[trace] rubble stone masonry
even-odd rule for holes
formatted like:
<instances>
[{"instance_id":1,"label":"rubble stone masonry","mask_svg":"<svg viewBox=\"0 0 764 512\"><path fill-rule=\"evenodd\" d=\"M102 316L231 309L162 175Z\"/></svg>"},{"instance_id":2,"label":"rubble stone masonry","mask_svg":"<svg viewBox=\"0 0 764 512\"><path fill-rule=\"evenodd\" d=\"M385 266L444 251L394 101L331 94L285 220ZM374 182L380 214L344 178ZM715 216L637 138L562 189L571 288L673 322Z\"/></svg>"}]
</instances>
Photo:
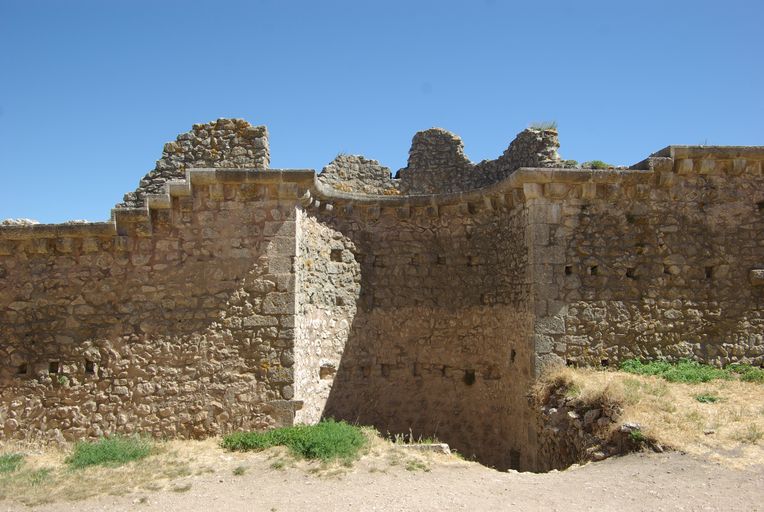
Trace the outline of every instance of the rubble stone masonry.
<instances>
[{"instance_id":1,"label":"rubble stone masonry","mask_svg":"<svg viewBox=\"0 0 764 512\"><path fill-rule=\"evenodd\" d=\"M437 128L415 135L408 166L393 177L387 168L363 157L341 155L318 176L311 170L268 170L267 130L236 119L199 125L166 146L159 165L105 222L48 225L12 222L0 226L0 361L0 437L22 439L75 439L135 431L156 436L201 437L242 429L257 429L334 417L376 426L382 433L436 436L465 454L500 468L530 469L550 466L537 434L538 418L526 397L536 375L546 364L611 365L630 357L678 359L688 357L718 365L740 362L764 365L764 147L668 147L629 169L562 168L555 130L524 130L499 159L473 164L465 157L459 137Z\"/></svg>"}]
</instances>

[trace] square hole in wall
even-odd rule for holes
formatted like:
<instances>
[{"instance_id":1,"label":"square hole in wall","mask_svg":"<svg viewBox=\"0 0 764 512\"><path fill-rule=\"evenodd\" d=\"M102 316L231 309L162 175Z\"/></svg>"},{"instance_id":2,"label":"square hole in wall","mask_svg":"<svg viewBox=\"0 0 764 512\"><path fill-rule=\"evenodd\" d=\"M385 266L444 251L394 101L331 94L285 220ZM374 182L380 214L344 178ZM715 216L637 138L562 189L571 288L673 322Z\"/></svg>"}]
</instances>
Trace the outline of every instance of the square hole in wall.
<instances>
[{"instance_id":1,"label":"square hole in wall","mask_svg":"<svg viewBox=\"0 0 764 512\"><path fill-rule=\"evenodd\" d=\"M597 265L593 265L589 267L589 275L594 276L598 275L598 267Z\"/></svg>"},{"instance_id":2,"label":"square hole in wall","mask_svg":"<svg viewBox=\"0 0 764 512\"><path fill-rule=\"evenodd\" d=\"M60 363L57 361L53 361L49 362L49 373L54 374L59 373L60 369Z\"/></svg>"},{"instance_id":3,"label":"square hole in wall","mask_svg":"<svg viewBox=\"0 0 764 512\"><path fill-rule=\"evenodd\" d=\"M757 202L757 207L760 212L764 212L764 201L759 201L761 202Z\"/></svg>"},{"instance_id":4,"label":"square hole in wall","mask_svg":"<svg viewBox=\"0 0 764 512\"><path fill-rule=\"evenodd\" d=\"M17 368L17 375L26 375L28 372L28 367L27 363L21 363Z\"/></svg>"},{"instance_id":5,"label":"square hole in wall","mask_svg":"<svg viewBox=\"0 0 764 512\"><path fill-rule=\"evenodd\" d=\"M463 380L466 385L470 386L474 384L476 380L475 370L471 369L469 369L464 371L464 375Z\"/></svg>"},{"instance_id":6,"label":"square hole in wall","mask_svg":"<svg viewBox=\"0 0 764 512\"><path fill-rule=\"evenodd\" d=\"M602 359L600 363L602 367L608 367L609 365L609 359Z\"/></svg>"},{"instance_id":7,"label":"square hole in wall","mask_svg":"<svg viewBox=\"0 0 764 512\"><path fill-rule=\"evenodd\" d=\"M520 470L520 459L521 455L520 451L511 448L510 453L510 459L509 463L510 469L516 470Z\"/></svg>"},{"instance_id":8,"label":"square hole in wall","mask_svg":"<svg viewBox=\"0 0 764 512\"><path fill-rule=\"evenodd\" d=\"M85 373L88 374L94 374L95 372L95 364L93 361L87 360L85 362Z\"/></svg>"},{"instance_id":9,"label":"square hole in wall","mask_svg":"<svg viewBox=\"0 0 764 512\"><path fill-rule=\"evenodd\" d=\"M439 255L437 258L437 264L440 265L445 265L446 263L446 257L442 255Z\"/></svg>"},{"instance_id":10,"label":"square hole in wall","mask_svg":"<svg viewBox=\"0 0 764 512\"><path fill-rule=\"evenodd\" d=\"M345 303L344 299L340 296L336 296L335 299L335 305L338 306L344 306L345 304Z\"/></svg>"},{"instance_id":11,"label":"square hole in wall","mask_svg":"<svg viewBox=\"0 0 764 512\"><path fill-rule=\"evenodd\" d=\"M331 261L338 262L342 262L343 260L343 250L341 249L332 249L330 253L330 257Z\"/></svg>"},{"instance_id":12,"label":"square hole in wall","mask_svg":"<svg viewBox=\"0 0 764 512\"><path fill-rule=\"evenodd\" d=\"M667 275L671 275L671 272L669 266L665 265L664 265L663 269L663 273Z\"/></svg>"},{"instance_id":13,"label":"square hole in wall","mask_svg":"<svg viewBox=\"0 0 764 512\"><path fill-rule=\"evenodd\" d=\"M713 267L709 266L706 266L704 270L706 280L707 279L712 279L713 275Z\"/></svg>"},{"instance_id":14,"label":"square hole in wall","mask_svg":"<svg viewBox=\"0 0 764 512\"><path fill-rule=\"evenodd\" d=\"M626 269L626 277L630 279L636 279L636 270L634 267L630 267Z\"/></svg>"},{"instance_id":15,"label":"square hole in wall","mask_svg":"<svg viewBox=\"0 0 764 512\"><path fill-rule=\"evenodd\" d=\"M322 364L319 369L319 373L320 379L325 380L329 380L333 379L336 373L336 367L332 364Z\"/></svg>"},{"instance_id":16,"label":"square hole in wall","mask_svg":"<svg viewBox=\"0 0 764 512\"><path fill-rule=\"evenodd\" d=\"M564 267L564 271L565 275L572 275L573 272L572 265L567 265Z\"/></svg>"}]
</instances>

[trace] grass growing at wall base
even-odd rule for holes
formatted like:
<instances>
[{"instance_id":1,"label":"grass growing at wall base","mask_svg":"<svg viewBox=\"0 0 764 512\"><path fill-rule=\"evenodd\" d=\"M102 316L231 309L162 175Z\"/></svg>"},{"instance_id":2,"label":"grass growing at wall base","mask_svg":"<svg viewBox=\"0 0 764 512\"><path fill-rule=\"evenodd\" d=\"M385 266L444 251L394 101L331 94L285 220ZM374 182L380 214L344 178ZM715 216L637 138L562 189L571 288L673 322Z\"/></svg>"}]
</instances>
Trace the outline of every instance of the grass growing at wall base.
<instances>
[{"instance_id":1,"label":"grass growing at wall base","mask_svg":"<svg viewBox=\"0 0 764 512\"><path fill-rule=\"evenodd\" d=\"M764 369L753 367L749 365L736 364L723 368L719 368L689 360L682 360L676 363L661 361L643 362L636 359L630 359L621 363L620 370L634 374L661 377L670 382L696 383L707 382L714 380L732 380L738 378L743 381L747 382L764 383Z\"/></svg>"},{"instance_id":2,"label":"grass growing at wall base","mask_svg":"<svg viewBox=\"0 0 764 512\"><path fill-rule=\"evenodd\" d=\"M24 455L17 453L6 454L0 455L0 473L8 473L13 472L20 468L24 461Z\"/></svg>"},{"instance_id":3,"label":"grass growing at wall base","mask_svg":"<svg viewBox=\"0 0 764 512\"><path fill-rule=\"evenodd\" d=\"M109 438L104 438L97 441L83 441L76 444L72 453L65 461L73 468L82 468L95 465L107 465L114 466L124 464L128 462L145 458L152 452L153 444L150 440L137 437L126 437L117 436Z\"/></svg>"},{"instance_id":4,"label":"grass growing at wall base","mask_svg":"<svg viewBox=\"0 0 764 512\"><path fill-rule=\"evenodd\" d=\"M367 444L367 439L361 428L340 421L326 420L314 425L302 425L280 428L264 432L241 432L230 434L224 437L221 444L224 448L234 451L259 451L276 446L286 446L294 455L308 459L315 459L326 461L337 459L352 459L357 457L360 450Z\"/></svg>"}]
</instances>

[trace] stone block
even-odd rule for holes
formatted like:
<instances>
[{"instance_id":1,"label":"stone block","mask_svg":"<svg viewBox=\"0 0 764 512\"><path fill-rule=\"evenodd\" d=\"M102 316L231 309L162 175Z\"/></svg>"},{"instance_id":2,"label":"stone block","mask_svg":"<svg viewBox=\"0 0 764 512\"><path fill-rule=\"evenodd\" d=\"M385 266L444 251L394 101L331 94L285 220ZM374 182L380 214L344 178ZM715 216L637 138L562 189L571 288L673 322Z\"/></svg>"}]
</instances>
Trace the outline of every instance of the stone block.
<instances>
[{"instance_id":1,"label":"stone block","mask_svg":"<svg viewBox=\"0 0 764 512\"><path fill-rule=\"evenodd\" d=\"M681 159L676 162L676 173L683 175L691 174L694 169L694 163L692 159Z\"/></svg>"},{"instance_id":2,"label":"stone block","mask_svg":"<svg viewBox=\"0 0 764 512\"><path fill-rule=\"evenodd\" d=\"M717 170L717 162L715 159L708 158L700 160L700 166L698 172L701 174L715 174Z\"/></svg>"},{"instance_id":3,"label":"stone block","mask_svg":"<svg viewBox=\"0 0 764 512\"><path fill-rule=\"evenodd\" d=\"M764 269L754 269L749 272L749 280L753 286L764 286Z\"/></svg>"},{"instance_id":4,"label":"stone block","mask_svg":"<svg viewBox=\"0 0 764 512\"><path fill-rule=\"evenodd\" d=\"M563 318L555 316L554 317L537 318L535 325L535 332L543 334L565 334L565 322Z\"/></svg>"},{"instance_id":5,"label":"stone block","mask_svg":"<svg viewBox=\"0 0 764 512\"><path fill-rule=\"evenodd\" d=\"M591 200L596 199L597 195L597 183L584 183L582 186L581 198Z\"/></svg>"},{"instance_id":6,"label":"stone block","mask_svg":"<svg viewBox=\"0 0 764 512\"><path fill-rule=\"evenodd\" d=\"M547 183L544 188L545 196L552 198L564 198L570 190L570 185L563 183Z\"/></svg>"},{"instance_id":7,"label":"stone block","mask_svg":"<svg viewBox=\"0 0 764 512\"><path fill-rule=\"evenodd\" d=\"M543 185L539 183L523 183L523 192L526 199L535 199L543 197Z\"/></svg>"}]
</instances>

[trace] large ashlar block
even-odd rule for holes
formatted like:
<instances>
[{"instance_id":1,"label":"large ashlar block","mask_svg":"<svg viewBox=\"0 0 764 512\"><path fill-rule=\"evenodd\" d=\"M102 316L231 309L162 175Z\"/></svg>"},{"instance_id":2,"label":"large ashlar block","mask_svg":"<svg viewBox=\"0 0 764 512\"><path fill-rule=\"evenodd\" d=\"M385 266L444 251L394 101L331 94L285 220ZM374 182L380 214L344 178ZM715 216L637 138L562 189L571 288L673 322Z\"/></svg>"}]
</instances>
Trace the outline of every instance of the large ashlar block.
<instances>
[{"instance_id":1,"label":"large ashlar block","mask_svg":"<svg viewBox=\"0 0 764 512\"><path fill-rule=\"evenodd\" d=\"M562 183L549 183L545 185L545 191L547 196L551 198L562 198L566 196L570 188L568 184Z\"/></svg>"},{"instance_id":2,"label":"large ashlar block","mask_svg":"<svg viewBox=\"0 0 764 512\"><path fill-rule=\"evenodd\" d=\"M699 174L714 174L717 169L717 161L713 159L702 159L700 162Z\"/></svg>"},{"instance_id":3,"label":"large ashlar block","mask_svg":"<svg viewBox=\"0 0 764 512\"><path fill-rule=\"evenodd\" d=\"M535 199L543 197L543 185L539 183L523 183L523 192L526 199Z\"/></svg>"},{"instance_id":4,"label":"large ashlar block","mask_svg":"<svg viewBox=\"0 0 764 512\"><path fill-rule=\"evenodd\" d=\"M676 162L676 172L679 174L688 174L692 173L694 168L694 164L692 159L682 159Z\"/></svg>"},{"instance_id":5,"label":"large ashlar block","mask_svg":"<svg viewBox=\"0 0 764 512\"><path fill-rule=\"evenodd\" d=\"M582 183L582 199L595 199L597 195L597 187L596 183Z\"/></svg>"}]
</instances>

